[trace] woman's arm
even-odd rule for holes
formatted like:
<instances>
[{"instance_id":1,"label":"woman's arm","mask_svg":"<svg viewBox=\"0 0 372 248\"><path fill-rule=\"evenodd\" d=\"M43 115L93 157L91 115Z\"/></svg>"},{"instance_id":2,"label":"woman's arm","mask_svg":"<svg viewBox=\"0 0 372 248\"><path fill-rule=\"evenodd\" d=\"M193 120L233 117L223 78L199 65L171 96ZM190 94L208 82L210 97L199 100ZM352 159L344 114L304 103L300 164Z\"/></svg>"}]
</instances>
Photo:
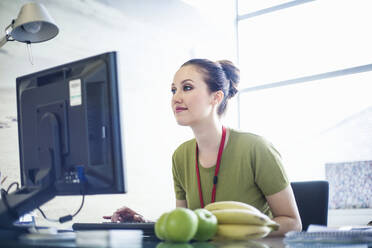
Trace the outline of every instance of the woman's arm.
<instances>
[{"instance_id":1,"label":"woman's arm","mask_svg":"<svg viewBox=\"0 0 372 248\"><path fill-rule=\"evenodd\" d=\"M187 208L187 201L185 200L176 200L176 207L180 207Z\"/></svg>"},{"instance_id":2,"label":"woman's arm","mask_svg":"<svg viewBox=\"0 0 372 248\"><path fill-rule=\"evenodd\" d=\"M301 231L302 225L300 217L292 189L289 184L286 188L279 192L269 196L266 196L266 198L270 207L274 217L273 220L280 224L280 228L276 231L271 233L270 236L278 236L283 235L287 232L292 230Z\"/></svg>"}]
</instances>

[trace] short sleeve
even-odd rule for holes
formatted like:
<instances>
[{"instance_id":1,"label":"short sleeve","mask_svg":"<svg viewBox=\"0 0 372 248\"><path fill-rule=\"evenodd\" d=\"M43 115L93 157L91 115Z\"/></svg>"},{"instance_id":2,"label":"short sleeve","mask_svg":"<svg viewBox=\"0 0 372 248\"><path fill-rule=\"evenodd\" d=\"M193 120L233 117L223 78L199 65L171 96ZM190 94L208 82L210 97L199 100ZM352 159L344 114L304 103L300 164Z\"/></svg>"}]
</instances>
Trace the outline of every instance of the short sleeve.
<instances>
[{"instance_id":1,"label":"short sleeve","mask_svg":"<svg viewBox=\"0 0 372 248\"><path fill-rule=\"evenodd\" d=\"M175 155L173 153L172 160L172 172L173 176L174 188L177 201L178 200L186 200L186 193L182 185L180 178L179 172L177 171L175 159Z\"/></svg>"},{"instance_id":2,"label":"short sleeve","mask_svg":"<svg viewBox=\"0 0 372 248\"><path fill-rule=\"evenodd\" d=\"M258 186L266 197L279 192L285 188L289 185L289 181L286 174L283 166L281 157L279 153L272 145L272 144L261 138L256 144L252 158L254 159L253 163L255 176L255 181Z\"/></svg>"}]
</instances>

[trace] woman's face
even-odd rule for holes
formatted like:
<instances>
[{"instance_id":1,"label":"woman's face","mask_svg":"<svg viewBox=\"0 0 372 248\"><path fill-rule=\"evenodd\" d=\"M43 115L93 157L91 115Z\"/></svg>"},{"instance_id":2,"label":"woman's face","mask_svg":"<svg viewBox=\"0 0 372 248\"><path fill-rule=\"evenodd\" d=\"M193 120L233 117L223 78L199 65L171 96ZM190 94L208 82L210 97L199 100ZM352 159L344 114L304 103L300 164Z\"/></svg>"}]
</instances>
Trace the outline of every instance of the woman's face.
<instances>
[{"instance_id":1,"label":"woman's face","mask_svg":"<svg viewBox=\"0 0 372 248\"><path fill-rule=\"evenodd\" d=\"M183 125L192 126L213 117L214 107L215 103L214 94L210 92L206 83L203 78L202 72L192 65L187 65L180 68L175 74L171 89L173 95L171 104L177 123Z\"/></svg>"}]
</instances>

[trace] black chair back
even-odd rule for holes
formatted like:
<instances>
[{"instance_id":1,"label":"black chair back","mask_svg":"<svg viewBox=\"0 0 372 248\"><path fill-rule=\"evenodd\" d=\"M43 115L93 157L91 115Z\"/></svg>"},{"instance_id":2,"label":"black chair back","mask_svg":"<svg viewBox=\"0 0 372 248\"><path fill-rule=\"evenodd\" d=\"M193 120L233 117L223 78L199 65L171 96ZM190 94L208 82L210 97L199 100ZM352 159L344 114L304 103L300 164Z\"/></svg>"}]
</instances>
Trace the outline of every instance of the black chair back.
<instances>
[{"instance_id":1,"label":"black chair back","mask_svg":"<svg viewBox=\"0 0 372 248\"><path fill-rule=\"evenodd\" d=\"M291 186L293 190L296 201L301 219L302 223L302 230L306 230L310 224L327 225L328 213L329 186L328 181L327 181L305 181L301 182L291 182Z\"/></svg>"}]
</instances>

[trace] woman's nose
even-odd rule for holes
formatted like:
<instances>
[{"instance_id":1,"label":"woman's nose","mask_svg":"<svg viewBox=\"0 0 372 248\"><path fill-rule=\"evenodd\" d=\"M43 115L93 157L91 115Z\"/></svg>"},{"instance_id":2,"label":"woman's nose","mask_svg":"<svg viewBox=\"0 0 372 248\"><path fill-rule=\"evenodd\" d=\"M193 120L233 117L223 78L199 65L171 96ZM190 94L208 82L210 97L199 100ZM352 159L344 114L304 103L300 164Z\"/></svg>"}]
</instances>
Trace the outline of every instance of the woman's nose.
<instances>
[{"instance_id":1,"label":"woman's nose","mask_svg":"<svg viewBox=\"0 0 372 248\"><path fill-rule=\"evenodd\" d=\"M178 103L181 102L181 95L177 92L179 91L176 91L173 96L172 99L172 100L174 103Z\"/></svg>"}]
</instances>

